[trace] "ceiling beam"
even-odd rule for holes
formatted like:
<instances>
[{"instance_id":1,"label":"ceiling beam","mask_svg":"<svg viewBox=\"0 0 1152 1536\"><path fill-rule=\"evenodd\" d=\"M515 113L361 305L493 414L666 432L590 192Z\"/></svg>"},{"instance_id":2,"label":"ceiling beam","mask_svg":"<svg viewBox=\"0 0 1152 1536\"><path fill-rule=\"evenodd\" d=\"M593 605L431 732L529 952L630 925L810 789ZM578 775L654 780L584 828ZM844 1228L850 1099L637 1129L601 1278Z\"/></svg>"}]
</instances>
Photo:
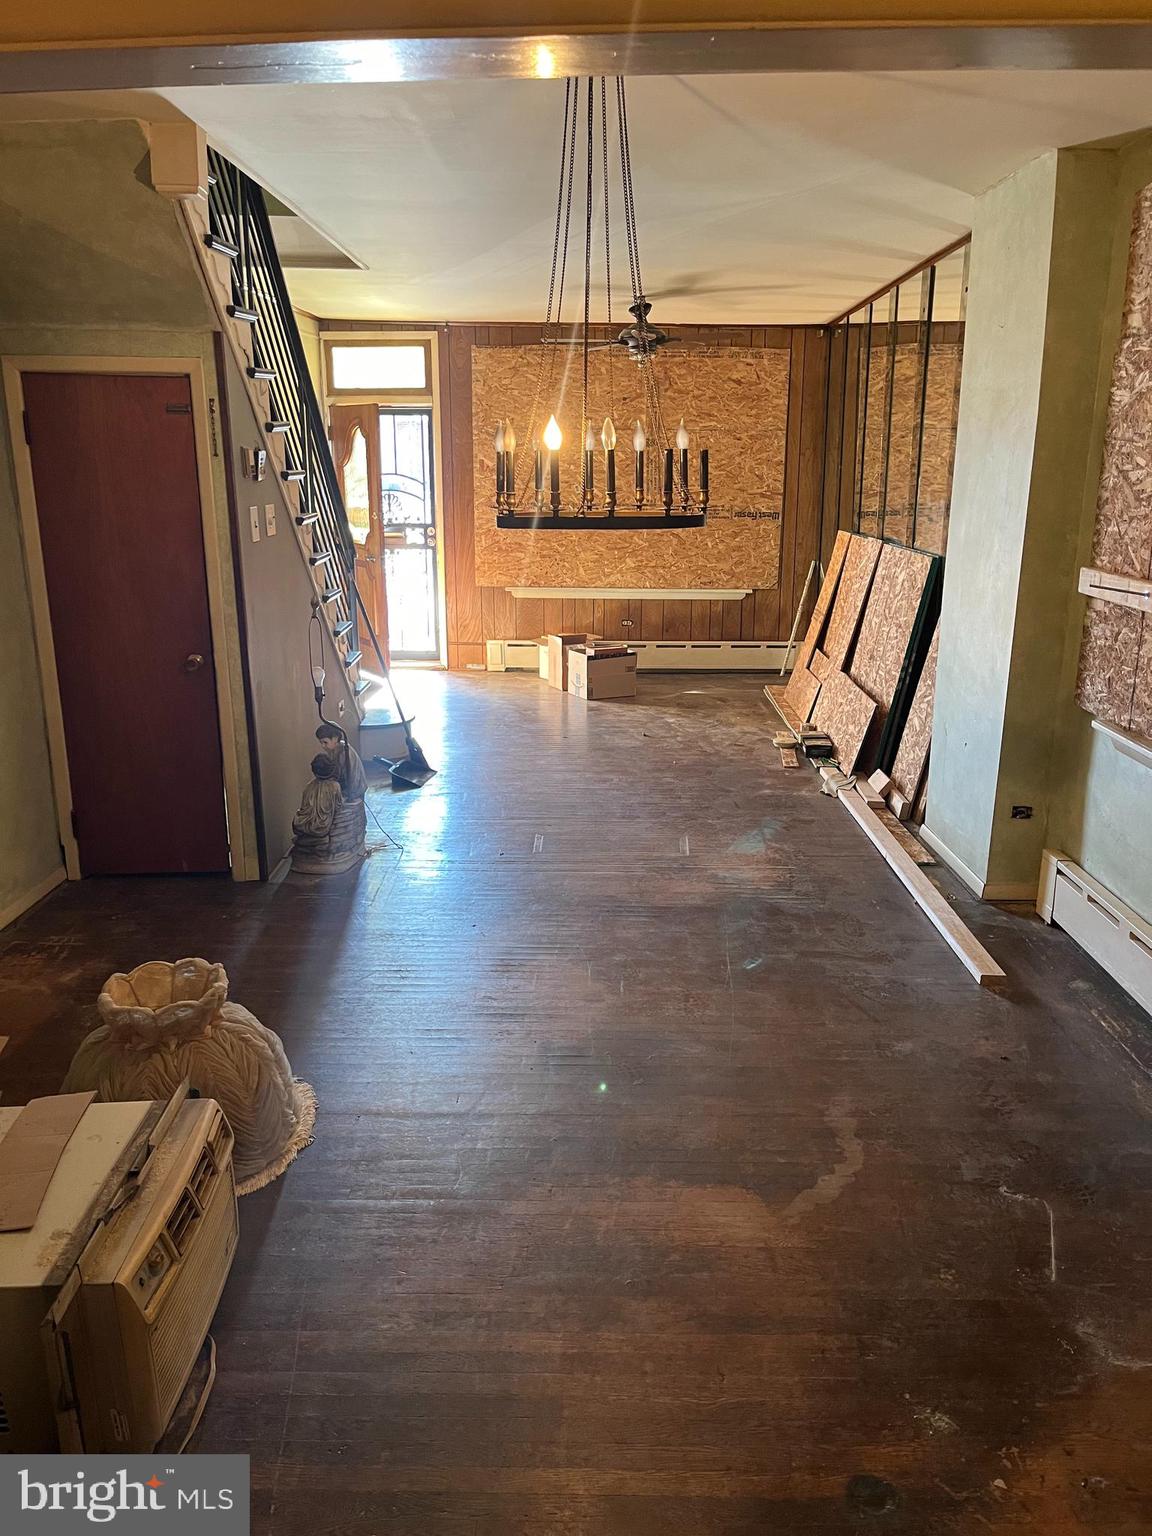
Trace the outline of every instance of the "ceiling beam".
<instances>
[{"instance_id":1,"label":"ceiling beam","mask_svg":"<svg viewBox=\"0 0 1152 1536\"><path fill-rule=\"evenodd\" d=\"M155 43L126 38L112 46L70 38L66 47L19 41L9 20L0 25L0 92L103 90L231 84L346 83L548 77L575 74L676 75L771 72L850 72L1007 69L1052 70L1152 69L1152 22L1009 25L919 25L715 26L706 31L694 29L453 36L405 36L324 40ZM96 8L105 40L117 3ZM1016 10L1026 9L1031 0L1017 0ZM951 10L973 9L958 2ZM617 0L604 0L610 12Z\"/></svg>"}]
</instances>

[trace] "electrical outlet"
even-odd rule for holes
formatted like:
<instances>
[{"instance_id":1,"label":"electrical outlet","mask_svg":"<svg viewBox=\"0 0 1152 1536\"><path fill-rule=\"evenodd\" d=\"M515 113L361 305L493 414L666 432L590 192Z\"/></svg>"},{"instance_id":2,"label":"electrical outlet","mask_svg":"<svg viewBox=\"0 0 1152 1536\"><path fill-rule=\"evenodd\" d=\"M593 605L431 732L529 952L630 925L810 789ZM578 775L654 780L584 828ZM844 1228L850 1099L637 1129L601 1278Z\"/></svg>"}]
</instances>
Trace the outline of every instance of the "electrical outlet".
<instances>
[{"instance_id":1,"label":"electrical outlet","mask_svg":"<svg viewBox=\"0 0 1152 1536\"><path fill-rule=\"evenodd\" d=\"M265 529L266 534L269 538L275 536L276 532L276 507L272 504L266 504L264 508Z\"/></svg>"},{"instance_id":2,"label":"electrical outlet","mask_svg":"<svg viewBox=\"0 0 1152 1536\"><path fill-rule=\"evenodd\" d=\"M256 506L249 506L249 513L251 533L251 538L253 542L259 542L261 537L260 509Z\"/></svg>"}]
</instances>

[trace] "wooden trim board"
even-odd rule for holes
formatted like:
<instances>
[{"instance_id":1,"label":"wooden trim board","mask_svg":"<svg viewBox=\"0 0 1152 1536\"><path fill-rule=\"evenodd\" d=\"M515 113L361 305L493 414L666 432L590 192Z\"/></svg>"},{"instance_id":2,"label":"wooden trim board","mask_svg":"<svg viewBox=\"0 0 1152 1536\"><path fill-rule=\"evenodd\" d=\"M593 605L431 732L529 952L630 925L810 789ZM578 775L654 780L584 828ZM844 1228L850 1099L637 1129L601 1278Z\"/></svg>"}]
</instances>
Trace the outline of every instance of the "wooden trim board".
<instances>
[{"instance_id":1,"label":"wooden trim board","mask_svg":"<svg viewBox=\"0 0 1152 1536\"><path fill-rule=\"evenodd\" d=\"M877 848L893 871L976 982L983 987L997 987L1006 981L1005 974L957 915L937 888L854 789L841 790L839 797L865 834Z\"/></svg>"},{"instance_id":2,"label":"wooden trim board","mask_svg":"<svg viewBox=\"0 0 1152 1536\"><path fill-rule=\"evenodd\" d=\"M1088 567L1080 568L1078 587L1079 593L1100 600L1152 613L1152 580L1111 573Z\"/></svg>"}]
</instances>

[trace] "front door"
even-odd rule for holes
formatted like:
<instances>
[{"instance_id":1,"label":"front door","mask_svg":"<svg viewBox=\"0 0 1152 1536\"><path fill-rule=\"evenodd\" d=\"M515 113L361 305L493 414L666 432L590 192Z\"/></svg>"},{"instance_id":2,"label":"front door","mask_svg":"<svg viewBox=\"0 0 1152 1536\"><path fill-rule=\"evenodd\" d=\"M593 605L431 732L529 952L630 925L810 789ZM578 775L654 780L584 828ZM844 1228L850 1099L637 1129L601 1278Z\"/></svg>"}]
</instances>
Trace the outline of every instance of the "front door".
<instances>
[{"instance_id":1,"label":"front door","mask_svg":"<svg viewBox=\"0 0 1152 1536\"><path fill-rule=\"evenodd\" d=\"M388 638L387 607L381 551L382 545L381 485L377 418L379 413L376 404L335 405L331 411L332 447L356 555L355 581L375 633L387 655ZM369 641L362 635L361 644L369 669L376 664Z\"/></svg>"},{"instance_id":2,"label":"front door","mask_svg":"<svg viewBox=\"0 0 1152 1536\"><path fill-rule=\"evenodd\" d=\"M84 875L223 871L230 863L190 381L186 376L29 373L22 375L26 418L64 728L76 842Z\"/></svg>"},{"instance_id":3,"label":"front door","mask_svg":"<svg viewBox=\"0 0 1152 1536\"><path fill-rule=\"evenodd\" d=\"M440 657L440 609L438 584L436 499L432 457L432 413L430 409L380 408L379 422L384 558L389 617L389 641L392 657L403 660L434 660Z\"/></svg>"}]
</instances>

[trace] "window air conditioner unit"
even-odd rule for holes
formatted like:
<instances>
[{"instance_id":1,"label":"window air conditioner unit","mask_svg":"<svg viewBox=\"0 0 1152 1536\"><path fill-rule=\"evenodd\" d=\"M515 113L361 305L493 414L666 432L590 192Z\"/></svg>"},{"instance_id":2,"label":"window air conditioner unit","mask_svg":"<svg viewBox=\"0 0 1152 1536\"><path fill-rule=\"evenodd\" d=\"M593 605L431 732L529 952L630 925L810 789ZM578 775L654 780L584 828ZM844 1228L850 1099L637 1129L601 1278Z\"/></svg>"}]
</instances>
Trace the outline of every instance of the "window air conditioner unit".
<instances>
[{"instance_id":1,"label":"window air conditioner unit","mask_svg":"<svg viewBox=\"0 0 1152 1536\"><path fill-rule=\"evenodd\" d=\"M235 1253L238 1230L232 1162L233 1136L218 1103L177 1097L169 1104L92 1104L67 1144L33 1231L0 1235L0 1448L1 1452L150 1453L162 1437L201 1351Z\"/></svg>"}]
</instances>

